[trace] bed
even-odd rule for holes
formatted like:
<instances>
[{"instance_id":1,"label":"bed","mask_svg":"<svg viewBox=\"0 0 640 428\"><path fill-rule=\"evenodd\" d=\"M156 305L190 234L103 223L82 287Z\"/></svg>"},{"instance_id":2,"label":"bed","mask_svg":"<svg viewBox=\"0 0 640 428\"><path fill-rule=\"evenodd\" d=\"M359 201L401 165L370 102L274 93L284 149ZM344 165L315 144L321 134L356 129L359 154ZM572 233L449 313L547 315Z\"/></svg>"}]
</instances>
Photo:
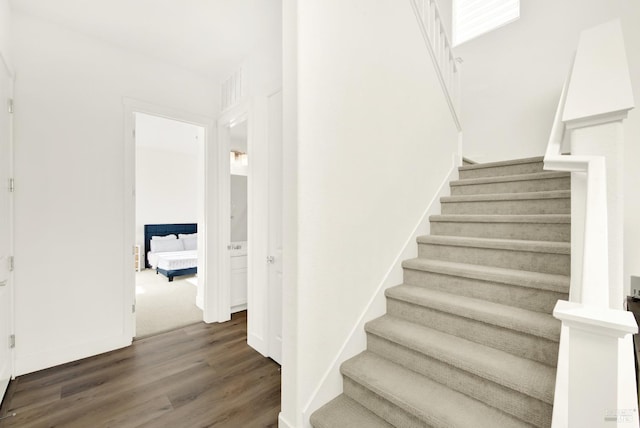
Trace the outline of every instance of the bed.
<instances>
[{"instance_id":1,"label":"bed","mask_svg":"<svg viewBox=\"0 0 640 428\"><path fill-rule=\"evenodd\" d=\"M197 274L197 223L187 223L185 224L152 224L144 226L145 256L145 266L156 270L156 274L161 274L167 277L169 282L173 281L174 277Z\"/></svg>"}]
</instances>

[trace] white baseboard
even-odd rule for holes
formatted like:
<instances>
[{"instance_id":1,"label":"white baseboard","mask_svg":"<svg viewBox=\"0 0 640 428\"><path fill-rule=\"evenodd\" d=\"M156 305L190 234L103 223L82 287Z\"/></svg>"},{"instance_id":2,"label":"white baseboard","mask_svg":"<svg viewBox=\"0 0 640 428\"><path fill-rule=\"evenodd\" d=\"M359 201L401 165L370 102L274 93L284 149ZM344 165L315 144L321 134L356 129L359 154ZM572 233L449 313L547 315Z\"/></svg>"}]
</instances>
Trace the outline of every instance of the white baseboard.
<instances>
[{"instance_id":1,"label":"white baseboard","mask_svg":"<svg viewBox=\"0 0 640 428\"><path fill-rule=\"evenodd\" d=\"M282 412L280 412L278 418L278 428L294 428L295 426L286 420L283 415Z\"/></svg>"},{"instance_id":2,"label":"white baseboard","mask_svg":"<svg viewBox=\"0 0 640 428\"><path fill-rule=\"evenodd\" d=\"M364 330L364 324L369 321L381 316L386 312L386 300L384 294L386 289L402 283L403 277L402 261L417 257L417 250L416 237L429 234L430 230L429 217L440 213L440 198L450 194L449 182L458 178L457 164L460 159L454 158L452 168L443 180L436 193L427 206L422 216L373 295L341 348L303 409L303 420L306 427L310 427L309 418L312 413L342 392L342 378L340 374L340 365L345 361L366 349L366 334Z\"/></svg>"},{"instance_id":3,"label":"white baseboard","mask_svg":"<svg viewBox=\"0 0 640 428\"><path fill-rule=\"evenodd\" d=\"M234 306L231 307L231 314L242 311L247 310L248 307L246 303L244 304L242 304Z\"/></svg>"}]
</instances>

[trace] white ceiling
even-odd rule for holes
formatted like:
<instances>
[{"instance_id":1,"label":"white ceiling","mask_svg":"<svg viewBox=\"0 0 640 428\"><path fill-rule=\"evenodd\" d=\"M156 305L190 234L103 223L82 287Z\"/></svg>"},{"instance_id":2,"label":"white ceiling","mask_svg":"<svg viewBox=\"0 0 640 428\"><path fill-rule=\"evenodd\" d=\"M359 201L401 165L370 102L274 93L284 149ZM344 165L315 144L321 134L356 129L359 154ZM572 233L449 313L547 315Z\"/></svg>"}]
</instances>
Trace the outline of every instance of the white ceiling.
<instances>
[{"instance_id":1,"label":"white ceiling","mask_svg":"<svg viewBox=\"0 0 640 428\"><path fill-rule=\"evenodd\" d=\"M253 52L281 37L281 0L11 0L12 10L26 13L56 23L65 27L139 53L177 65L207 77L219 79L225 77Z\"/></svg>"}]
</instances>

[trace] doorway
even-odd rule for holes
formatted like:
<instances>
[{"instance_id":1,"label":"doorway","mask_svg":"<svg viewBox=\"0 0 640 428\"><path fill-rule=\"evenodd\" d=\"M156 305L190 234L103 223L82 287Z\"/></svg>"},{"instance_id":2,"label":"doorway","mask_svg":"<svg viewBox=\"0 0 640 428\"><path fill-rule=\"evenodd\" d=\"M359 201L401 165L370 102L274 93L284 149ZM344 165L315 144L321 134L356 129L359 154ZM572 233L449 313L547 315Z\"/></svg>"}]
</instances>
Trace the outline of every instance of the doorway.
<instances>
[{"instance_id":1,"label":"doorway","mask_svg":"<svg viewBox=\"0 0 640 428\"><path fill-rule=\"evenodd\" d=\"M247 343L262 354L280 362L282 345L282 147L282 102L281 91L277 90L270 95L248 99L223 114L218 122L218 150L227 157L232 150L234 129L243 129L246 125L247 163L247 321ZM231 204L221 204L221 235L227 244L224 258L220 265L222 295L220 313L229 317L232 309L232 280L234 243L231 236ZM231 176L229 163L221 160L218 168L227 170L221 176L224 181L222 200L230 201Z\"/></svg>"},{"instance_id":2,"label":"doorway","mask_svg":"<svg viewBox=\"0 0 640 428\"><path fill-rule=\"evenodd\" d=\"M249 163L250 159L248 151L248 124L246 119L240 122L233 122L230 127L230 154L229 158L230 180L229 197L230 210L229 247L230 267L230 310L231 314L247 309L248 265L248 185Z\"/></svg>"},{"instance_id":3,"label":"doorway","mask_svg":"<svg viewBox=\"0 0 640 428\"><path fill-rule=\"evenodd\" d=\"M204 141L205 129L201 126L154 115L135 112L135 185L136 191L135 238L137 255L135 260L136 324L135 338L140 338L164 332L202 321L203 292L197 281L197 274L189 270L187 274L169 278L163 275L165 264L174 264L183 269L197 267L197 238L191 234L166 234L175 239L163 244L166 248L158 247L157 242L145 240L145 225L194 224L202 229L203 225L198 225L198 211L202 206L199 200L204 184L202 161L198 156L203 152L200 146ZM161 267L160 275L155 267Z\"/></svg>"},{"instance_id":4,"label":"doorway","mask_svg":"<svg viewBox=\"0 0 640 428\"><path fill-rule=\"evenodd\" d=\"M136 114L142 114L196 126L199 130L197 142L197 166L198 184L196 205L197 209L196 219L188 221L198 225L196 242L197 252L197 283L196 287L197 302L203 313L200 319L206 322L218 321L218 311L216 305L217 279L215 275L219 264L214 251L208 251L207 242L218 243L219 214L215 203L219 189L217 188L219 180L216 175L214 166L218 164L218 153L211 137L214 131L214 121L210 118L125 97L124 104L125 196L125 220L124 237L125 251L124 294L124 321L127 335L134 338L136 334L136 296L135 292L136 276L136 260L142 263L146 254L136 228L136 203L137 199L136 178ZM172 196L164 190L165 204L171 204ZM176 166L172 165L166 173L166 177L171 177L176 170ZM153 190L162 193L162 189L157 186Z\"/></svg>"}]
</instances>

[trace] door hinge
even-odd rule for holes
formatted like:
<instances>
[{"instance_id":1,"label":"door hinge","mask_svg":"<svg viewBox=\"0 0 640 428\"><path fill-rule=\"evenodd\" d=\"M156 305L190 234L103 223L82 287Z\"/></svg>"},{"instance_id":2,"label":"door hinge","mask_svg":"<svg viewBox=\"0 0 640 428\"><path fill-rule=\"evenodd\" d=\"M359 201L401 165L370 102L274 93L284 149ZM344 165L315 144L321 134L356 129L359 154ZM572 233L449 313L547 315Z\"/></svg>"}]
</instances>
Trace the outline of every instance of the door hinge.
<instances>
[{"instance_id":1,"label":"door hinge","mask_svg":"<svg viewBox=\"0 0 640 428\"><path fill-rule=\"evenodd\" d=\"M132 313L135 313L136 311L136 306L134 303L132 306Z\"/></svg>"},{"instance_id":2,"label":"door hinge","mask_svg":"<svg viewBox=\"0 0 640 428\"><path fill-rule=\"evenodd\" d=\"M15 190L15 182L14 178L9 178L9 188L8 186L9 192L14 192Z\"/></svg>"},{"instance_id":3,"label":"door hinge","mask_svg":"<svg viewBox=\"0 0 640 428\"><path fill-rule=\"evenodd\" d=\"M9 267L9 271L14 271L14 256L10 256L8 259Z\"/></svg>"},{"instance_id":4,"label":"door hinge","mask_svg":"<svg viewBox=\"0 0 640 428\"><path fill-rule=\"evenodd\" d=\"M133 138L135 139L136 135L136 131L135 127L132 131Z\"/></svg>"},{"instance_id":5,"label":"door hinge","mask_svg":"<svg viewBox=\"0 0 640 428\"><path fill-rule=\"evenodd\" d=\"M11 349L15 348L15 335L13 334L12 333L9 337L9 348Z\"/></svg>"},{"instance_id":6,"label":"door hinge","mask_svg":"<svg viewBox=\"0 0 640 428\"><path fill-rule=\"evenodd\" d=\"M9 98L8 101L7 105L8 109L8 113L13 114L14 112L14 104L13 99Z\"/></svg>"}]
</instances>

